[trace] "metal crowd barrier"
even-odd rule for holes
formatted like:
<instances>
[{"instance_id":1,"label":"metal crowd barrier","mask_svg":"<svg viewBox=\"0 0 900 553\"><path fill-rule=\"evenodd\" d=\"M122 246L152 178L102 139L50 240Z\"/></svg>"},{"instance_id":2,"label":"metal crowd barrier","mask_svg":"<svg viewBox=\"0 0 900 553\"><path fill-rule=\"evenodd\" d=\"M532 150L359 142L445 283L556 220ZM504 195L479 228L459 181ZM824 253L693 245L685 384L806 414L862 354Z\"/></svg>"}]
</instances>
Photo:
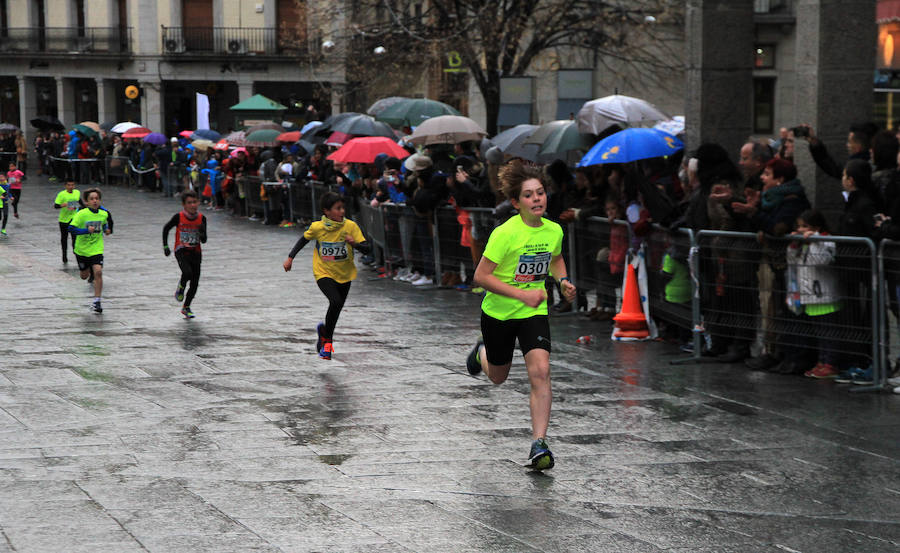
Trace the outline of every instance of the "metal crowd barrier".
<instances>
[{"instance_id":1,"label":"metal crowd barrier","mask_svg":"<svg viewBox=\"0 0 900 553\"><path fill-rule=\"evenodd\" d=\"M52 173L59 181L64 182L70 179L75 181L76 185L89 185L93 182L91 178L91 173L94 168L94 164L100 160L96 158L83 159L73 158L63 158L50 156L50 160L52 168Z\"/></svg>"},{"instance_id":2,"label":"metal crowd barrier","mask_svg":"<svg viewBox=\"0 0 900 553\"><path fill-rule=\"evenodd\" d=\"M104 158L105 178L104 185L116 184L120 184L128 186L132 185L130 174L128 170L129 162L129 158L120 156L108 156Z\"/></svg>"},{"instance_id":3,"label":"metal crowd barrier","mask_svg":"<svg viewBox=\"0 0 900 553\"><path fill-rule=\"evenodd\" d=\"M152 167L147 169L137 169L129 159L128 166L128 170L133 182L137 186L143 186L151 190L157 190L156 175L156 168Z\"/></svg>"}]
</instances>

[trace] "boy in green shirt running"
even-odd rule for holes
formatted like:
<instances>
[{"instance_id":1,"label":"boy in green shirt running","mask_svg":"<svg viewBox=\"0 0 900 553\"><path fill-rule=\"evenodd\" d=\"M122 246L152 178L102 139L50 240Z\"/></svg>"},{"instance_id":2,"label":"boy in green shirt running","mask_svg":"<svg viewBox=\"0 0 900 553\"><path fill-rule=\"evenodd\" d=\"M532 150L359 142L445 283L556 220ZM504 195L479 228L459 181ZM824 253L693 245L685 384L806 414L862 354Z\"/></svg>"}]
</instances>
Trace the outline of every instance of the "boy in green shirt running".
<instances>
[{"instance_id":1,"label":"boy in green shirt running","mask_svg":"<svg viewBox=\"0 0 900 553\"><path fill-rule=\"evenodd\" d=\"M89 276L93 274L94 297L91 308L95 313L102 313L101 299L102 287L102 272L104 245L103 236L111 233L108 222L109 213L105 210L100 209L101 193L98 188L92 188L85 191L84 198L87 207L77 212L69 223L69 231L76 237L74 249L82 280L86 280Z\"/></svg>"},{"instance_id":2,"label":"boy in green shirt running","mask_svg":"<svg viewBox=\"0 0 900 553\"><path fill-rule=\"evenodd\" d=\"M493 231L475 272L474 281L487 291L482 306L481 325L483 338L477 342L467 358L467 369L472 376L483 371L494 384L502 384L508 377L516 341L523 353L530 384L530 408L532 424L532 442L527 466L536 470L545 470L554 467L554 458L546 442L552 398L549 361L551 347L545 284L546 276L551 275L558 280L562 294L569 302L575 299L576 289L568 277L565 262L561 254L563 232L559 224L543 218L548 204L541 171L514 162L501 168L499 177L503 192L519 213Z\"/></svg>"},{"instance_id":3,"label":"boy in green shirt running","mask_svg":"<svg viewBox=\"0 0 900 553\"><path fill-rule=\"evenodd\" d=\"M85 206L81 201L81 195L79 190L75 189L75 182L69 179L65 184L65 189L59 192L54 201L54 208L61 210L58 219L62 252L62 262L67 264L67 245L69 234L69 224L77 211ZM74 249L75 237L72 234L72 243Z\"/></svg>"}]
</instances>

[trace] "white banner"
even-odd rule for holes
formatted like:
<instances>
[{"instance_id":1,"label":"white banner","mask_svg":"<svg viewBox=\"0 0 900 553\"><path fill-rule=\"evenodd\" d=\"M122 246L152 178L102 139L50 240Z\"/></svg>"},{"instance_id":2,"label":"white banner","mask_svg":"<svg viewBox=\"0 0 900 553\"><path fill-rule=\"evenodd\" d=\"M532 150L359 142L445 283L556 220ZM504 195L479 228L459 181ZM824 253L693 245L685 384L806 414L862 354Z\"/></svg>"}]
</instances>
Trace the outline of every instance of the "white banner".
<instances>
[{"instance_id":1,"label":"white banner","mask_svg":"<svg viewBox=\"0 0 900 553\"><path fill-rule=\"evenodd\" d=\"M209 99L207 95L199 93L196 93L196 120L197 122L196 129L209 129Z\"/></svg>"}]
</instances>

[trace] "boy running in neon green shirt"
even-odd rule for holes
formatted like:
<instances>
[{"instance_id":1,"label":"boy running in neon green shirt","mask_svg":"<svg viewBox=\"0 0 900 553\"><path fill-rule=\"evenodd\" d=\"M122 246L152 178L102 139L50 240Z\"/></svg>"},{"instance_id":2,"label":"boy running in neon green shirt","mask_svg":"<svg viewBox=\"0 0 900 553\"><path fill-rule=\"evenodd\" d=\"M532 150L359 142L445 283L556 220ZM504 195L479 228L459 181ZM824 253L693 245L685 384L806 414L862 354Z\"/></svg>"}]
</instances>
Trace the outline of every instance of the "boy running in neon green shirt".
<instances>
[{"instance_id":1,"label":"boy running in neon green shirt","mask_svg":"<svg viewBox=\"0 0 900 553\"><path fill-rule=\"evenodd\" d=\"M67 264L67 243L69 239L69 224L78 210L85 207L81 200L81 195L79 190L75 189L75 182L69 179L65 184L65 189L59 192L54 201L54 208L60 210L58 221L60 233L60 240L62 252L62 262ZM72 235L72 244L74 249L75 239L75 235Z\"/></svg>"},{"instance_id":2,"label":"boy running in neon green shirt","mask_svg":"<svg viewBox=\"0 0 900 553\"><path fill-rule=\"evenodd\" d=\"M493 383L500 384L507 380L517 339L524 357L531 388L530 401L533 440L527 466L536 470L545 470L554 467L554 458L546 442L552 398L549 361L551 346L545 286L546 276L557 278L564 298L573 301L577 290L568 277L565 262L561 255L563 232L558 224L543 218L547 205L547 198L540 171L514 162L503 167L499 175L503 192L520 213L492 231L473 280L487 291L482 304L481 326L483 338L477 342L467 358L467 370L474 375L483 371Z\"/></svg>"},{"instance_id":3,"label":"boy running in neon green shirt","mask_svg":"<svg viewBox=\"0 0 900 553\"><path fill-rule=\"evenodd\" d=\"M101 194L99 189L92 188L85 191L84 198L87 207L77 212L69 223L69 230L75 237L74 252L79 265L81 279L85 280L93 274L94 297L91 309L97 313L102 313L101 299L102 287L102 273L104 245L103 236L111 233L108 222L109 216L107 211L100 208Z\"/></svg>"}]
</instances>

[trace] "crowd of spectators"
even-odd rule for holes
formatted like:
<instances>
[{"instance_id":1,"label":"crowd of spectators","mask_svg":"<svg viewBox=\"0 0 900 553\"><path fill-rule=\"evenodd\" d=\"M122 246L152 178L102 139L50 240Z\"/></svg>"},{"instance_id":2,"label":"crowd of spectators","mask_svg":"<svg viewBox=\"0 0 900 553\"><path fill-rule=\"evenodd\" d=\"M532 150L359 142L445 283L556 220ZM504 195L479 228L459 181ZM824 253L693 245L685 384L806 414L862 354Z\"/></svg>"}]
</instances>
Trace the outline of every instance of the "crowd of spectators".
<instances>
[{"instance_id":1,"label":"crowd of spectators","mask_svg":"<svg viewBox=\"0 0 900 553\"><path fill-rule=\"evenodd\" d=\"M752 369L865 382L872 361L862 346L809 339L821 334L821 327L862 326L871 330L872 280L849 282L844 273L854 263L835 242L805 239L831 235L900 240L900 178L897 133L866 124L848 129L845 163L838 163L809 125L782 130L776 140L749 140L735 153L713 143L701 144L694 152L632 163L577 167L559 159L544 167L549 196L548 218L577 230L594 216L626 222L625 226L611 223L590 254L592 285L597 291L595 306L582 291L574 303L561 299L552 306L554 312L581 310L593 320L611 319L616 309L614 289L621 287L627 253L638 250L651 234L663 229L675 237L678 229L749 232L758 236L754 248L719 237L712 240L699 268L708 337L702 355L723 363L743 362ZM177 136L160 147L102 132L90 137L45 132L33 143L42 171L51 172L50 158L114 159L126 164L141 188L173 195L188 187L197 189L209 207L288 227L303 220L292 211L286 187L311 181L324 183L343 195L348 214L356 218L366 206L403 205L412 211L406 226L418 261L394 260L397 273L385 275L417 285L438 284L470 291L472 271L446 270L436 275L432 240L435 209L453 210L459 226L459 244L469 250L472 268L477 264L492 229L515 212L498 189L497 170L511 159L497 148L470 142L413 149L405 160L379 155L372 164L339 164L326 159L332 148L320 143L307 152L297 144L273 148L197 149ZM673 238L654 266L660 292L653 300L686 307L691 301L687 246ZM813 161L834 181L834 198L843 197L843 209L833 212L812 205L793 161L797 141L806 141ZM258 177L263 206L262 214L247 206L244 175ZM691 327L671 320L668 335L690 349ZM897 278L888 277L890 310L898 316ZM100 182L109 163L90 164L90 180ZM368 258L366 262L381 266L385 260ZM789 328L805 330L793 336Z\"/></svg>"}]
</instances>

